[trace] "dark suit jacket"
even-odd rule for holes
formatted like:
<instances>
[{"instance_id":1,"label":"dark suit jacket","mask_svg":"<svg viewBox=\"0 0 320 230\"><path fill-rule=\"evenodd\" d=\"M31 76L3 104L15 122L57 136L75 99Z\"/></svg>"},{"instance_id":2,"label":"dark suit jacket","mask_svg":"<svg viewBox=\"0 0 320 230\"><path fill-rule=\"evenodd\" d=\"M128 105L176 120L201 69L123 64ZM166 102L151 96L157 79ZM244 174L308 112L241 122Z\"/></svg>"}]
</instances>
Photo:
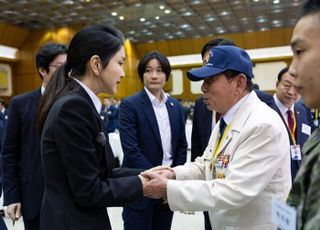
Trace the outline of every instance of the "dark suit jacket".
<instances>
[{"instance_id":1,"label":"dark suit jacket","mask_svg":"<svg viewBox=\"0 0 320 230\"><path fill-rule=\"evenodd\" d=\"M163 153L160 134L155 114L150 100L144 89L138 93L127 98L122 101L119 110L119 125L120 137L123 150L124 153L123 166L131 168L139 168L148 169L162 164L163 157ZM171 128L171 141L173 161L172 166L175 166L184 164L186 160L187 142L186 143L184 116L182 108L179 102L175 99L168 97L166 105L168 111Z\"/></svg>"},{"instance_id":2,"label":"dark suit jacket","mask_svg":"<svg viewBox=\"0 0 320 230\"><path fill-rule=\"evenodd\" d=\"M110 223L106 208L108 206L121 206L128 202L138 199L142 199L143 195L141 182L137 175L142 170L124 169L115 169L113 166L114 158L103 123L89 95L82 89L65 96L57 100L52 107L49 112L44 125L41 138L41 148L42 162L45 180L45 190L43 198L40 220L42 230L62 230L66 229L83 230L90 230L111 229Z\"/></svg>"},{"instance_id":3,"label":"dark suit jacket","mask_svg":"<svg viewBox=\"0 0 320 230\"><path fill-rule=\"evenodd\" d=\"M310 130L312 130L312 123L310 123L310 121L308 117L308 111L303 106L298 103L295 103L294 110L296 121L297 123L295 136L296 140L296 144L300 145L301 152L302 154L302 149L304 144L308 138L310 136L302 131L302 128L303 124L310 126ZM299 169L301 164L301 160L298 161L291 158L291 171L292 181L293 181ZM290 132L287 126L288 125L286 125L288 136L290 140L290 145L294 144L293 143ZM276 110L285 124L286 124L286 121L284 120L283 116L278 108Z\"/></svg>"},{"instance_id":4,"label":"dark suit jacket","mask_svg":"<svg viewBox=\"0 0 320 230\"><path fill-rule=\"evenodd\" d=\"M211 134L212 118L212 111L209 111L204 103L203 98L204 97L201 97L196 100L194 108L191 138L191 161L194 161L198 156L202 156L203 153L208 144L209 139Z\"/></svg>"},{"instance_id":5,"label":"dark suit jacket","mask_svg":"<svg viewBox=\"0 0 320 230\"><path fill-rule=\"evenodd\" d=\"M37 109L41 93L40 89L38 89L33 91L17 96L12 99L5 132L2 149L3 161L3 168L4 176L3 180L4 192L4 205L8 205L17 202L21 202L22 206L22 214L24 219L28 220L33 218L39 214L43 192L43 177L40 160L40 139L36 129L36 119Z\"/></svg>"},{"instance_id":6,"label":"dark suit jacket","mask_svg":"<svg viewBox=\"0 0 320 230\"><path fill-rule=\"evenodd\" d=\"M202 155L208 144L209 139L211 134L212 118L212 111L209 111L203 101L203 97L200 97L195 104L193 118L193 122L191 138L191 161L194 161L197 157ZM271 95L259 90L254 90L261 101L265 103L272 108L276 110L276 106L272 95Z\"/></svg>"}]
</instances>

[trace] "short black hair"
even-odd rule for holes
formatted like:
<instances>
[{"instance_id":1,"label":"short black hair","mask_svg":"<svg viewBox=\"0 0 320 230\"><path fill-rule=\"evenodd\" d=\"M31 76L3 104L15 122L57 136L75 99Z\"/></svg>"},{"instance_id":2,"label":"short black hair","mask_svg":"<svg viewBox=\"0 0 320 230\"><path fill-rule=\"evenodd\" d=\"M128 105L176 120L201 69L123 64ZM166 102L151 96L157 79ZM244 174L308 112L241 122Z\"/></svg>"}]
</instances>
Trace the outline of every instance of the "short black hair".
<instances>
[{"instance_id":1,"label":"short black hair","mask_svg":"<svg viewBox=\"0 0 320 230\"><path fill-rule=\"evenodd\" d=\"M308 15L316 13L319 13L320 11L320 1L318 0L309 0L305 2L302 7L300 11L300 16L299 14L300 18L301 18Z\"/></svg>"},{"instance_id":2,"label":"short black hair","mask_svg":"<svg viewBox=\"0 0 320 230\"><path fill-rule=\"evenodd\" d=\"M206 52L207 52L213 48L214 47L223 45L236 46L236 44L232 41L228 39L222 38L218 38L211 40L206 43L203 47L201 51L201 54L202 60L204 56Z\"/></svg>"},{"instance_id":3,"label":"short black hair","mask_svg":"<svg viewBox=\"0 0 320 230\"><path fill-rule=\"evenodd\" d=\"M225 75L228 80L231 80L240 74L244 74L238 71L232 70L226 70L225 72L221 73L221 74ZM254 85L251 79L246 76L247 81L246 82L246 89L249 93L250 92L254 89Z\"/></svg>"},{"instance_id":4,"label":"short black hair","mask_svg":"<svg viewBox=\"0 0 320 230\"><path fill-rule=\"evenodd\" d=\"M43 78L39 71L39 68L42 68L49 72L49 67L50 63L59 55L68 53L67 52L67 48L65 45L56 43L47 43L41 47L38 52L36 56L36 66L38 71L41 78L42 80Z\"/></svg>"},{"instance_id":5,"label":"short black hair","mask_svg":"<svg viewBox=\"0 0 320 230\"><path fill-rule=\"evenodd\" d=\"M143 84L143 76L145 72L148 62L153 59L157 59L158 60L160 64L162 69L166 76L166 81L168 80L171 72L171 68L170 63L167 57L157 51L151 51L142 57L138 65L138 74L141 81Z\"/></svg>"},{"instance_id":6,"label":"short black hair","mask_svg":"<svg viewBox=\"0 0 320 230\"><path fill-rule=\"evenodd\" d=\"M278 74L278 81L279 83L282 79L282 76L287 72L289 71L289 67L286 67L282 69Z\"/></svg>"}]
</instances>

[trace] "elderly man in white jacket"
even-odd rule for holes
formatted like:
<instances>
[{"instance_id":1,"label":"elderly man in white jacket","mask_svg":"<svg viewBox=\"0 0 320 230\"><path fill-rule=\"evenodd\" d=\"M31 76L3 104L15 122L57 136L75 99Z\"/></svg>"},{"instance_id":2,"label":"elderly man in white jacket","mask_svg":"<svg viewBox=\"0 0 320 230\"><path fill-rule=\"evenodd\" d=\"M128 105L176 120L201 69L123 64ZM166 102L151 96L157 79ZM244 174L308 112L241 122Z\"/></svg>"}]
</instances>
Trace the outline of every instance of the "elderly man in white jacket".
<instances>
[{"instance_id":1,"label":"elderly man in white jacket","mask_svg":"<svg viewBox=\"0 0 320 230\"><path fill-rule=\"evenodd\" d=\"M208 109L221 113L222 117L212 132L208 145L202 157L197 158L195 162L187 163L183 166L179 166L172 169L163 167L147 171L143 175L150 178L149 185L149 191L144 195L155 198L165 197L172 211L208 211L212 228L216 230L263 230L276 229L271 220L271 207L272 197L285 201L291 187L290 160L290 148L285 127L278 114L261 101L252 90L252 65L249 55L243 50L237 47L227 46L214 47L210 52L210 58L207 64L201 68L193 69L187 73L189 79L193 81L204 80L202 87L204 101Z\"/></svg>"}]
</instances>

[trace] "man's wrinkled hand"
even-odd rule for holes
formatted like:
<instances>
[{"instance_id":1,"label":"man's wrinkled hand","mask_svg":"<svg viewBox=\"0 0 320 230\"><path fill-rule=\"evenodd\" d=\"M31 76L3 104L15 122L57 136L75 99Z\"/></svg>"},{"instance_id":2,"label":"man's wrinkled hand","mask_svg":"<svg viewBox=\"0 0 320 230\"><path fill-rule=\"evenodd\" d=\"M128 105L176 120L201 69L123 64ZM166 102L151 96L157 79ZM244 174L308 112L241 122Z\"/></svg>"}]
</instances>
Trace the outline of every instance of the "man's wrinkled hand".
<instances>
[{"instance_id":1,"label":"man's wrinkled hand","mask_svg":"<svg viewBox=\"0 0 320 230\"><path fill-rule=\"evenodd\" d=\"M151 171L147 170L149 171L145 171L142 175L145 177L149 179L149 181L145 184L144 189L144 194L145 196L150 198L157 199L163 198L166 199L167 182L168 180L166 177L158 173Z\"/></svg>"},{"instance_id":2,"label":"man's wrinkled hand","mask_svg":"<svg viewBox=\"0 0 320 230\"><path fill-rule=\"evenodd\" d=\"M21 203L15 203L8 205L6 211L9 217L14 221L18 221L21 217Z\"/></svg>"}]
</instances>

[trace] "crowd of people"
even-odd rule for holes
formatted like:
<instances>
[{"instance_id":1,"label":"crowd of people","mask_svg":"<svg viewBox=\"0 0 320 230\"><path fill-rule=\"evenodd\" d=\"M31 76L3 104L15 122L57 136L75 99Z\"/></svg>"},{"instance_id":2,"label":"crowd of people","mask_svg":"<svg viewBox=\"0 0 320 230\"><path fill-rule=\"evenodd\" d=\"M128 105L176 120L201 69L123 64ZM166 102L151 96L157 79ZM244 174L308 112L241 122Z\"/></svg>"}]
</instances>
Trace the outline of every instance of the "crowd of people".
<instances>
[{"instance_id":1,"label":"crowd of people","mask_svg":"<svg viewBox=\"0 0 320 230\"><path fill-rule=\"evenodd\" d=\"M189 212L204 211L205 228L216 230L228 229L251 230L275 229L283 227L272 219L275 210L271 207L274 199L297 212L294 229L307 230L319 229L320 132L318 125L320 102L320 80L318 66L320 55L317 49L320 45L320 1L308 0L303 7L291 39L293 58L291 65L279 70L274 95L265 93L254 87L252 62L247 52L230 40L219 38L204 44L201 54L204 66L189 70L186 75L190 81L203 81L201 88L203 95L194 103L189 101L182 103L164 92L164 86L171 73L171 67L167 57L158 51L151 51L140 59L137 69L143 88L140 92L122 99L121 103L110 97L104 97L102 103L97 94L103 93L114 95L125 74L124 69L125 55L123 34L117 29L107 25L93 25L85 27L75 34L67 48L64 44L48 43L41 47L36 56L36 66L43 83L38 89L12 98L8 111L4 101L0 100L0 126L3 196L7 214L14 222L23 217L25 230L88 229L112 229L106 207L123 206L122 216L125 230L170 230L175 211ZM116 167L113 151L109 142L109 133L118 132L124 156L121 167ZM191 151L191 161L187 162L187 141L185 133L185 121L192 118ZM1 218L0 229L7 229Z\"/></svg>"}]
</instances>

